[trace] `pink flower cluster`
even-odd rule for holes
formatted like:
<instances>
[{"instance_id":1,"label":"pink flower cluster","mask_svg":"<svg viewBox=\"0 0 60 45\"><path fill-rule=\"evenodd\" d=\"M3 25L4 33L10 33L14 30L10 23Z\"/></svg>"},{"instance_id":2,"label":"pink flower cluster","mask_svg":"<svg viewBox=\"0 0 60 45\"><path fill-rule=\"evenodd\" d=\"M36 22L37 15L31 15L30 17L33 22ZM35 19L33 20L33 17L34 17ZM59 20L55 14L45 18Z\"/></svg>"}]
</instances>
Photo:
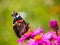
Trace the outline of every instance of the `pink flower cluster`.
<instances>
[{"instance_id":1,"label":"pink flower cluster","mask_svg":"<svg viewBox=\"0 0 60 45\"><path fill-rule=\"evenodd\" d=\"M24 41L28 40L28 43L24 45L60 45L60 36L58 36L54 37L54 33L52 32L48 32L45 34L43 33L43 29L39 27L35 30L33 31L31 31L25 34L19 39L17 41L18 44L22 44ZM52 27L53 27L57 25L57 22L53 20L52 19L49 23L51 28Z\"/></svg>"}]
</instances>

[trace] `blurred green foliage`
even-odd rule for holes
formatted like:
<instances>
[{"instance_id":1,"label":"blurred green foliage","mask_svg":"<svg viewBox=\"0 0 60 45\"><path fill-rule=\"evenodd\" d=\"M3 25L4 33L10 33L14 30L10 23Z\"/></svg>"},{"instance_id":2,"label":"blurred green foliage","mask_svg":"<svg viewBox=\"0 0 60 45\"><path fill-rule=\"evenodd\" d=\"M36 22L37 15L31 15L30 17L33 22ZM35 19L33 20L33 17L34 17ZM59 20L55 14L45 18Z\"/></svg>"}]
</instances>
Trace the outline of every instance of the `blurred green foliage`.
<instances>
[{"instance_id":1,"label":"blurred green foliage","mask_svg":"<svg viewBox=\"0 0 60 45\"><path fill-rule=\"evenodd\" d=\"M26 22L30 22L29 23L32 28L38 28L36 27L41 26L44 30L44 32L48 31L49 29L48 21L51 19L56 19L60 21L60 9L59 12L55 13L57 12L54 13L54 10L51 14L49 11L49 9L55 6L56 5L60 6L60 0L50 0L52 1L48 0L49 1L45 0L0 0L0 45L17 45L16 41L17 39L17 38L14 33L12 27L12 18L11 14L14 9L16 12L23 11L27 12L27 16L25 20ZM54 3L51 3L52 2ZM56 9L55 8L55 10L56 10Z\"/></svg>"}]
</instances>

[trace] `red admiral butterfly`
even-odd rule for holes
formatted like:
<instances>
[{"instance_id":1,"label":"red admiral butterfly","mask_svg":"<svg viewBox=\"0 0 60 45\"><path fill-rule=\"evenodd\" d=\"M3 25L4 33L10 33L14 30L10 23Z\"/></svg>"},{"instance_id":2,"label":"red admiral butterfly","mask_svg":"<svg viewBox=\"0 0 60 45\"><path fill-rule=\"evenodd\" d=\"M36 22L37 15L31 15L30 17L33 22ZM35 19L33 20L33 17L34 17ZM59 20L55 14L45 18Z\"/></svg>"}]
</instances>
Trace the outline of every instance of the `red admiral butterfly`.
<instances>
[{"instance_id":1,"label":"red admiral butterfly","mask_svg":"<svg viewBox=\"0 0 60 45\"><path fill-rule=\"evenodd\" d=\"M14 19L13 20L13 30L17 37L20 38L21 38L21 36L27 32L29 28L29 23L26 23L20 15L18 15L18 12L17 14L14 10L12 15Z\"/></svg>"}]
</instances>

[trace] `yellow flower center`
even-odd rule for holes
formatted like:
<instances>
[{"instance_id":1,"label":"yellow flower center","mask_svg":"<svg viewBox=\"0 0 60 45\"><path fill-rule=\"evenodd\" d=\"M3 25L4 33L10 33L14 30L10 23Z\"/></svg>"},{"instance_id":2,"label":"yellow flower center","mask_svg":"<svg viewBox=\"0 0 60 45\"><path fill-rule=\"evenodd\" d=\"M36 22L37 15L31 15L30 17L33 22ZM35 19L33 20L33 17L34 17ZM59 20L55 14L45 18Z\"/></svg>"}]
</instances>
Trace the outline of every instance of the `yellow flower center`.
<instances>
[{"instance_id":1,"label":"yellow flower center","mask_svg":"<svg viewBox=\"0 0 60 45\"><path fill-rule=\"evenodd\" d=\"M41 36L39 35L38 35L34 37L35 42L37 40L41 40Z\"/></svg>"}]
</instances>

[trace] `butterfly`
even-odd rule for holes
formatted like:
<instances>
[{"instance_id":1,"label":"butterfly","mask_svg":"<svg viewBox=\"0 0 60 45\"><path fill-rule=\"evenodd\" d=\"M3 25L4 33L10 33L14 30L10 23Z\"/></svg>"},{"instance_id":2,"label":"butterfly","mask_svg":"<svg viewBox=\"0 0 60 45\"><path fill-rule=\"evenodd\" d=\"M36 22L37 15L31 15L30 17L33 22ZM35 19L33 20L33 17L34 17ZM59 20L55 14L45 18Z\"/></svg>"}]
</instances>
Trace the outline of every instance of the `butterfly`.
<instances>
[{"instance_id":1,"label":"butterfly","mask_svg":"<svg viewBox=\"0 0 60 45\"><path fill-rule=\"evenodd\" d=\"M13 12L12 16L14 17L13 24L13 30L14 32L18 38L21 38L22 35L26 33L29 29L29 23L26 23L23 18L19 15L17 14L19 13Z\"/></svg>"}]
</instances>

